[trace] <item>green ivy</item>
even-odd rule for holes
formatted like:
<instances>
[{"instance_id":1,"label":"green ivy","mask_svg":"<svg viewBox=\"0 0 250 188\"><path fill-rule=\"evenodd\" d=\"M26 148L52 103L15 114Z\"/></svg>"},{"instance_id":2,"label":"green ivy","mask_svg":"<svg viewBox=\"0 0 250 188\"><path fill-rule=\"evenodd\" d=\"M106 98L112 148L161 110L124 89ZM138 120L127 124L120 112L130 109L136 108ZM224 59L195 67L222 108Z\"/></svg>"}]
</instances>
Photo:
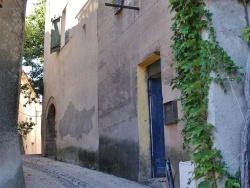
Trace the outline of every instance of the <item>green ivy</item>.
<instances>
[{"instance_id":1,"label":"green ivy","mask_svg":"<svg viewBox=\"0 0 250 188\"><path fill-rule=\"evenodd\" d=\"M226 181L225 186L227 188L241 188L241 186L239 182L240 182L240 180L233 177L231 178L230 178Z\"/></svg>"},{"instance_id":2,"label":"green ivy","mask_svg":"<svg viewBox=\"0 0 250 188\"><path fill-rule=\"evenodd\" d=\"M27 137L27 136L36 124L37 123L32 122L32 118L26 118L26 121L22 121L18 122L18 132L22 137L22 138L26 139Z\"/></svg>"},{"instance_id":3,"label":"green ivy","mask_svg":"<svg viewBox=\"0 0 250 188\"><path fill-rule=\"evenodd\" d=\"M209 87L212 81L221 85L225 92L224 82L229 78L234 80L241 81L241 76L237 76L236 74L240 68L234 64L234 63L224 50L220 47L216 39L214 28L212 26L212 15L206 8L205 3L199 0L187 0L183 1L177 0L169 0L171 11L175 11L175 15L172 19L173 23L171 28L174 33L172 37L173 43L172 48L174 57L177 63L176 69L178 76L172 80L172 87L181 90L181 95L180 99L184 116L182 119L185 123L183 131L184 143L184 147L188 149L192 160L195 164L195 168L193 176L195 180L202 178L203 180L198 187L211 188L217 187L217 180L227 174L226 166L222 159L222 156L219 150L213 146L213 137L214 125L207 122L207 114ZM202 34L207 34L207 38L203 37ZM210 76L213 71L214 77Z\"/></svg>"},{"instance_id":4,"label":"green ivy","mask_svg":"<svg viewBox=\"0 0 250 188\"><path fill-rule=\"evenodd\" d=\"M249 41L250 41L250 26L246 26L242 31L244 40Z\"/></svg>"}]
</instances>

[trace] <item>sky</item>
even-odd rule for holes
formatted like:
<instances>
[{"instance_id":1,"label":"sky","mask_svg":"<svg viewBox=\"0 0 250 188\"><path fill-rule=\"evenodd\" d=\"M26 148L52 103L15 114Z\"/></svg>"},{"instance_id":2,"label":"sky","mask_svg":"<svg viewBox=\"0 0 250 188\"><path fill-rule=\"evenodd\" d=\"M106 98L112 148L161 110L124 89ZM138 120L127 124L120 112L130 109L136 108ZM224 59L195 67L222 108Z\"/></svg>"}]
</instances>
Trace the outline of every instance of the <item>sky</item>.
<instances>
[{"instance_id":1,"label":"sky","mask_svg":"<svg viewBox=\"0 0 250 188\"><path fill-rule=\"evenodd\" d=\"M33 9L33 3L34 3L38 0L27 0L26 11L26 16L28 16L31 12Z\"/></svg>"}]
</instances>

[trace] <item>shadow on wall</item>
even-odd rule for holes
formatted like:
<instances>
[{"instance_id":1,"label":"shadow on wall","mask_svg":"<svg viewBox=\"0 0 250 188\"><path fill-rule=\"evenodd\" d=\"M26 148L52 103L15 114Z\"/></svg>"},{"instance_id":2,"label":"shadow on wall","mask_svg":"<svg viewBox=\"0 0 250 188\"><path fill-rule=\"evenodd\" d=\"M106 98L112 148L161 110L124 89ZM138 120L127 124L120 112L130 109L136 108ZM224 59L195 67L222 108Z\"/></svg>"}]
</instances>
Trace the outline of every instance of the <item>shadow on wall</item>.
<instances>
[{"instance_id":1,"label":"shadow on wall","mask_svg":"<svg viewBox=\"0 0 250 188\"><path fill-rule=\"evenodd\" d=\"M139 155L139 151L138 144L130 140L116 140L103 137L101 137L100 140L99 158L99 162L100 170L106 172L110 174L114 174L117 176L125 178L136 181L138 181L138 174L137 174L139 167L139 161L138 157ZM116 155L111 155L113 153Z\"/></svg>"},{"instance_id":2,"label":"shadow on wall","mask_svg":"<svg viewBox=\"0 0 250 188\"><path fill-rule=\"evenodd\" d=\"M98 154L94 152L87 151L77 147L73 146L70 146L65 148L59 149L57 151L57 159L63 161L65 161L80 165L81 166L92 169L98 169Z\"/></svg>"}]
</instances>

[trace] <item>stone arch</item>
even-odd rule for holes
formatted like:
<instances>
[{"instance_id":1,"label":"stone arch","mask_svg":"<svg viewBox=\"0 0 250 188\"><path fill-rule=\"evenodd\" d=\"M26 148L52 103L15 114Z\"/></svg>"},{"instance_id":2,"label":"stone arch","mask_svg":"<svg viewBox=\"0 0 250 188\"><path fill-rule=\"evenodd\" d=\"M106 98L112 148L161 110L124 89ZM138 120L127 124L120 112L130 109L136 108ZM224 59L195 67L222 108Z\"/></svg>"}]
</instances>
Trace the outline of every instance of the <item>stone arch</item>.
<instances>
[{"instance_id":1,"label":"stone arch","mask_svg":"<svg viewBox=\"0 0 250 188\"><path fill-rule=\"evenodd\" d=\"M45 156L48 157L56 158L56 123L55 119L56 115L56 110L55 103L53 102L54 100L51 101L51 98L50 100L47 107L46 113L45 136Z\"/></svg>"}]
</instances>

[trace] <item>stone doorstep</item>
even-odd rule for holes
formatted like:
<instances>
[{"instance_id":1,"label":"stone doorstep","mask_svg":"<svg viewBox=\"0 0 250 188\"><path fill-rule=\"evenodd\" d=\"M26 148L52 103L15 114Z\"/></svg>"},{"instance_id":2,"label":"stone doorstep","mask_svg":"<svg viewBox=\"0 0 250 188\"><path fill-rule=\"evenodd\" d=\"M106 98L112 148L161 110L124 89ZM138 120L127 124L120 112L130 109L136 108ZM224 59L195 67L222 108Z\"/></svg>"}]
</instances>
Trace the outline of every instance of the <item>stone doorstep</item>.
<instances>
[{"instance_id":1,"label":"stone doorstep","mask_svg":"<svg viewBox=\"0 0 250 188\"><path fill-rule=\"evenodd\" d=\"M166 177L162 177L164 178L153 178L146 180L148 181L143 182L143 184L147 184L146 185L151 187L154 188L168 188L167 183Z\"/></svg>"}]
</instances>

